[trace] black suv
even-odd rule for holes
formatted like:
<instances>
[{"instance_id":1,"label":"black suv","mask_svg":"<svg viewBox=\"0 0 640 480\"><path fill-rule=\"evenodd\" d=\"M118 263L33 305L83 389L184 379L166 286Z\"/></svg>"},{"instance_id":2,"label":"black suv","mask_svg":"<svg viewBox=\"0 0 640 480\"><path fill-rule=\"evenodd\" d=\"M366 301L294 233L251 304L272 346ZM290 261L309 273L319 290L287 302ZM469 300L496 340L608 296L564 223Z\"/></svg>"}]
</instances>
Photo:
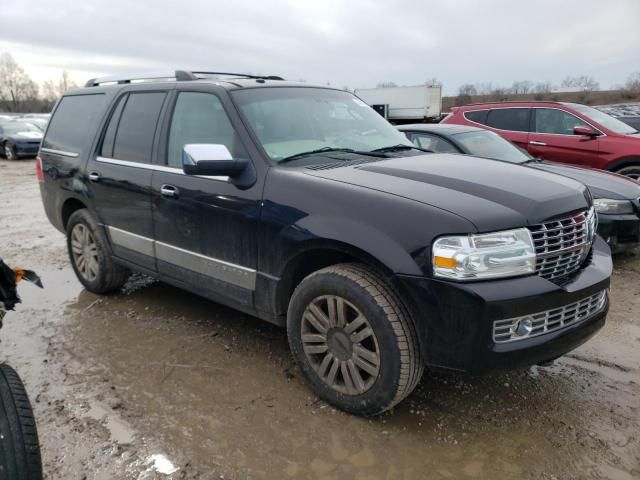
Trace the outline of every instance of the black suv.
<instances>
[{"instance_id":1,"label":"black suv","mask_svg":"<svg viewBox=\"0 0 640 480\"><path fill-rule=\"evenodd\" d=\"M377 414L400 402L418 384L425 366L473 373L551 361L584 342L603 326L608 309L608 288L612 265L608 245L595 235L596 217L586 186L564 177L487 159L472 161L458 155L426 154L358 98L344 91L267 77L177 71L153 76L93 79L84 88L66 93L55 108L40 151L38 169L44 206L52 223L67 235L70 260L79 279L90 292L102 293L120 289L132 270L142 272L287 328L291 350L306 380L317 394L340 409L361 414Z\"/></svg>"}]
</instances>

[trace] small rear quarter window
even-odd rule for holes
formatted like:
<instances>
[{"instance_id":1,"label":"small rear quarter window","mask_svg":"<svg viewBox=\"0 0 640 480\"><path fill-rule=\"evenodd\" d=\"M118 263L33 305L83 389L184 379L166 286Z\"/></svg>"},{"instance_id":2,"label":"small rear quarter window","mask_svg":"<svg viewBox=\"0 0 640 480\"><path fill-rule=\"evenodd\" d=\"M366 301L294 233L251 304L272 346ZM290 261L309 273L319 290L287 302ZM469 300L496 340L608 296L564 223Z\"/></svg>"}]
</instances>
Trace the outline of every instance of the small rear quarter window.
<instances>
[{"instance_id":1,"label":"small rear quarter window","mask_svg":"<svg viewBox=\"0 0 640 480\"><path fill-rule=\"evenodd\" d=\"M482 124L486 124L487 114L488 110L476 110L474 111L470 111L464 112L464 116L467 120Z\"/></svg>"},{"instance_id":2,"label":"small rear quarter window","mask_svg":"<svg viewBox=\"0 0 640 480\"><path fill-rule=\"evenodd\" d=\"M80 153L90 140L89 136L96 130L98 117L102 111L105 100L105 94L90 94L86 95L75 95L63 97L55 110L48 127L42 146L46 148L73 153Z\"/></svg>"}]
</instances>

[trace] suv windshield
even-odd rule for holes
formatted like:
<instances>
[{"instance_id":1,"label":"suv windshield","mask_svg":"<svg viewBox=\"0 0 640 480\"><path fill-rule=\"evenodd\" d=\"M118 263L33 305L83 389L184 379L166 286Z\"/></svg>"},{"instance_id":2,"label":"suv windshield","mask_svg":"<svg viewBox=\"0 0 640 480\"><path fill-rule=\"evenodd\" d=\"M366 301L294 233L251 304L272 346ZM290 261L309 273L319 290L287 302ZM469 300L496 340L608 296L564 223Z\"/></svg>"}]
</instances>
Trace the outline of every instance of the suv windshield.
<instances>
[{"instance_id":1,"label":"suv windshield","mask_svg":"<svg viewBox=\"0 0 640 480\"><path fill-rule=\"evenodd\" d=\"M487 131L473 131L453 135L457 141L465 147L471 155L506 161L514 163L523 163L532 159L531 156L510 142L493 132Z\"/></svg>"},{"instance_id":2,"label":"suv windshield","mask_svg":"<svg viewBox=\"0 0 640 480\"><path fill-rule=\"evenodd\" d=\"M618 134L633 134L638 132L634 128L617 119L594 108L579 104L565 103L565 105L572 108L579 113L598 123L604 127Z\"/></svg>"},{"instance_id":3,"label":"suv windshield","mask_svg":"<svg viewBox=\"0 0 640 480\"><path fill-rule=\"evenodd\" d=\"M412 143L371 108L350 93L330 89L303 87L280 87L276 88L257 88L234 91L232 95L269 157L276 162L298 154L323 149L347 149L370 152L377 149L401 144L411 147Z\"/></svg>"}]
</instances>

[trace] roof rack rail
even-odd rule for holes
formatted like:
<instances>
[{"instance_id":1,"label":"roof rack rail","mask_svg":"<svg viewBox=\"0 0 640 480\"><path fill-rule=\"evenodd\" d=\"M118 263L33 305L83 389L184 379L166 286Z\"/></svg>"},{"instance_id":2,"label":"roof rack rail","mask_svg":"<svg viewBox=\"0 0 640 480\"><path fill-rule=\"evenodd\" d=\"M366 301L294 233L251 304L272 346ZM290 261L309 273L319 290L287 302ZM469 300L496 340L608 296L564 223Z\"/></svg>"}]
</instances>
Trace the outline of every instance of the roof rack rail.
<instances>
[{"instance_id":1,"label":"roof rack rail","mask_svg":"<svg viewBox=\"0 0 640 480\"><path fill-rule=\"evenodd\" d=\"M105 84L127 84L137 81L141 82L148 81L171 80L180 81L191 81L200 79L204 76L229 76L239 78L243 78L267 80L284 80L281 76L268 75L270 76L223 72L196 71L177 70L173 71L150 72L126 75L115 75L93 78L86 82L85 87L93 87Z\"/></svg>"}]
</instances>

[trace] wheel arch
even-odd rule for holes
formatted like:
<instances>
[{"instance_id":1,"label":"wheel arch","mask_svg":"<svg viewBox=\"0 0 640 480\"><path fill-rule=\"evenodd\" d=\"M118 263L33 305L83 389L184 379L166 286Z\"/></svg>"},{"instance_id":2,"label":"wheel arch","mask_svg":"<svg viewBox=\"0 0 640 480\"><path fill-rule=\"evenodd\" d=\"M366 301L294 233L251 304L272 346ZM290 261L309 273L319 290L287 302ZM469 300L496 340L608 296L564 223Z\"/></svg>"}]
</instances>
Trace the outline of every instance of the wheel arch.
<instances>
[{"instance_id":1,"label":"wheel arch","mask_svg":"<svg viewBox=\"0 0 640 480\"><path fill-rule=\"evenodd\" d=\"M87 208L86 204L80 200L74 197L66 199L62 205L60 214L63 228L66 230L68 222L72 214L78 210Z\"/></svg>"},{"instance_id":2,"label":"wheel arch","mask_svg":"<svg viewBox=\"0 0 640 480\"><path fill-rule=\"evenodd\" d=\"M614 172L628 166L636 165L640 166L640 156L628 156L616 160L612 162L607 165L606 170Z\"/></svg>"}]
</instances>

